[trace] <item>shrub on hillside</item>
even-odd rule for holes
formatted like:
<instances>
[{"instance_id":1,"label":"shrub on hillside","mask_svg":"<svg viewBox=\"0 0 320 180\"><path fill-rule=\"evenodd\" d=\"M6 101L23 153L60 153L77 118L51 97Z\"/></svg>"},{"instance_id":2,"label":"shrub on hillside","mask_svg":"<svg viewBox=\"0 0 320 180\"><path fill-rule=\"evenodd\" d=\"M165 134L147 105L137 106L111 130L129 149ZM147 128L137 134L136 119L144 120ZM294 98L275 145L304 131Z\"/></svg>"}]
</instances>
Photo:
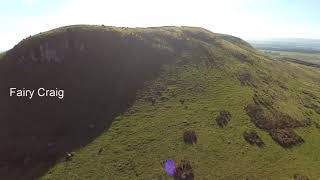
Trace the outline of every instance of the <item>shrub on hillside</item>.
<instances>
[{"instance_id":1,"label":"shrub on hillside","mask_svg":"<svg viewBox=\"0 0 320 180\"><path fill-rule=\"evenodd\" d=\"M239 82L240 80L241 85L254 86L255 86L253 78L251 74L247 72L247 73L240 74L238 77Z\"/></svg>"},{"instance_id":2,"label":"shrub on hillside","mask_svg":"<svg viewBox=\"0 0 320 180\"><path fill-rule=\"evenodd\" d=\"M303 175L295 174L294 177L295 180L309 180L309 178L308 177Z\"/></svg>"},{"instance_id":3,"label":"shrub on hillside","mask_svg":"<svg viewBox=\"0 0 320 180\"><path fill-rule=\"evenodd\" d=\"M245 140L252 145L258 145L256 146L261 147L265 145L265 144L262 140L258 135L256 131L250 130L248 130L244 132L243 135Z\"/></svg>"},{"instance_id":4,"label":"shrub on hillside","mask_svg":"<svg viewBox=\"0 0 320 180\"><path fill-rule=\"evenodd\" d=\"M230 121L231 117L231 113L227 111L221 111L219 115L216 119L217 124L221 127L225 127L227 126L229 121Z\"/></svg>"},{"instance_id":5,"label":"shrub on hillside","mask_svg":"<svg viewBox=\"0 0 320 180\"><path fill-rule=\"evenodd\" d=\"M197 137L195 132L193 131L186 131L185 133L184 131L183 138L185 143L190 144L196 144L197 142Z\"/></svg>"},{"instance_id":6,"label":"shrub on hillside","mask_svg":"<svg viewBox=\"0 0 320 180\"><path fill-rule=\"evenodd\" d=\"M174 174L174 180L194 180L194 174L191 166L189 161L184 160L183 159L177 167Z\"/></svg>"}]
</instances>

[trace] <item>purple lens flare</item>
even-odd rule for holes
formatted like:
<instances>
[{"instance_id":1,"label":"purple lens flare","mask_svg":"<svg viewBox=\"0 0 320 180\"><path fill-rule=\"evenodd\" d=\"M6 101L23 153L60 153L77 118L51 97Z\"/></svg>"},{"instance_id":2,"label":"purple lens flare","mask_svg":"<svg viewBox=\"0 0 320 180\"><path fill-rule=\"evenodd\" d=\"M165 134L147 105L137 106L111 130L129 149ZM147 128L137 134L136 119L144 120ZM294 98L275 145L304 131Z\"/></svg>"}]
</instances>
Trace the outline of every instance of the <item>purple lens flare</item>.
<instances>
[{"instance_id":1,"label":"purple lens flare","mask_svg":"<svg viewBox=\"0 0 320 180\"><path fill-rule=\"evenodd\" d=\"M164 163L164 168L166 172L167 175L169 176L173 176L175 172L176 168L174 160L166 160L165 165Z\"/></svg>"}]
</instances>

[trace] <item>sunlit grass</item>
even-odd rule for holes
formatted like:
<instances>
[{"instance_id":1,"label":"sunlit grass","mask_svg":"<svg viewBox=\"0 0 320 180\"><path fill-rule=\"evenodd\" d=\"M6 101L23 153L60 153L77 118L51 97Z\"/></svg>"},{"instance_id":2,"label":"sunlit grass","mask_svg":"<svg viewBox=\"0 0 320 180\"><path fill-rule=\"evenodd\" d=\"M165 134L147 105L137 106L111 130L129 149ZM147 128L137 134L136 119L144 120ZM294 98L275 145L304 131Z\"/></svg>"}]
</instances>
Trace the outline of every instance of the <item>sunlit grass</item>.
<instances>
[{"instance_id":1,"label":"sunlit grass","mask_svg":"<svg viewBox=\"0 0 320 180\"><path fill-rule=\"evenodd\" d=\"M316 152L320 145L319 130L314 125L294 130L306 141L302 145L296 146L291 149L285 149L272 140L268 133L254 126L244 108L253 101L253 96L257 94L267 101L272 102L275 109L291 116L304 123L306 117L310 118L315 122L319 121L320 115L312 110L305 108L302 100L315 102L320 100L319 71L305 66L275 61L259 54L238 39L228 38L224 39L221 35L212 43L196 30L192 29L192 33L199 35L196 39L195 35L185 37L181 36L186 29L165 28L161 30L145 29L146 33L150 33L161 39L152 41L159 43L156 47L167 47L173 51L178 48L172 43L177 41L168 42L160 37L169 37L173 39L183 39L188 50L177 53L177 57L183 65L174 65L166 67L159 78L146 84L145 89L140 92L139 98L127 112L117 117L111 128L86 147L76 150L75 155L71 161L61 161L41 179L169 179L163 170L162 163L169 158L178 162L183 159L190 160L196 179L293 179L294 174L308 175L311 180L320 177L320 153ZM247 143L243 137L243 132L249 129L255 130L266 144L265 148L258 148ZM232 117L226 129L219 127L215 119L222 110L230 111ZM197 145L189 145L184 143L182 135L185 130L192 130L196 132L198 140ZM242 73L251 73L255 87L242 85L237 78ZM309 99L302 91L307 91L317 96L317 100ZM148 99L158 93L154 106ZM144 38L144 29L134 31ZM207 48L205 51L196 47ZM98 153L102 147L102 154ZM180 103L183 98L185 103Z\"/></svg>"}]
</instances>

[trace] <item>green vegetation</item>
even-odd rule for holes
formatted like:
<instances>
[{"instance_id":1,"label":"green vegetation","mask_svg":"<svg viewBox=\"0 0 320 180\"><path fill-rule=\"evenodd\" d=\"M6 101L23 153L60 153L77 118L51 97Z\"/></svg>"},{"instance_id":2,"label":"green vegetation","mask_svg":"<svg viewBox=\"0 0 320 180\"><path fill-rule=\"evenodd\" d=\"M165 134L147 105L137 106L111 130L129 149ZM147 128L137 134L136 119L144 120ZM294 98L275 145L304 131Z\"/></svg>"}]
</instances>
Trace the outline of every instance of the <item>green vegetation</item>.
<instances>
[{"instance_id":1,"label":"green vegetation","mask_svg":"<svg viewBox=\"0 0 320 180\"><path fill-rule=\"evenodd\" d=\"M316 149L320 145L319 132L315 125L320 122L320 115L310 108L306 108L301 100L319 104L320 91L318 70L291 63L274 61L260 54L243 43L239 43L222 38L209 43L204 39L193 36L182 37L207 49L207 55L192 48L191 52L185 51L180 58L184 58L184 65L167 66L158 79L150 82L140 94L138 99L126 113L117 117L110 129L84 148L78 149L72 161L62 161L53 168L41 179L102 179L110 177L117 179L157 179L166 178L161 163L167 159L173 159L177 162L184 160L190 161L196 179L292 179L295 174L305 175L312 179L320 176L318 169L320 156ZM248 104L253 103L254 96L259 97L267 120L277 122L283 119L272 118L275 111L283 113L300 122L302 126L293 130L304 139L305 143L286 149L282 147L272 139L268 132L255 126L245 110ZM262 148L250 145L242 135L248 130L256 132L265 144ZM184 143L183 133L189 129L197 133L197 144L191 145ZM221 128L216 121L217 117L224 111L230 112L231 116L227 126ZM175 47L164 39L159 39L160 46L175 50ZM156 98L154 105L148 100L156 94L160 94ZM175 37L185 29L169 29L178 32ZM210 41L211 33L206 36ZM290 119L288 124L296 122ZM103 153L97 153L102 147ZM196 28L192 33L199 33ZM311 93L316 99L310 98ZM268 106L274 110L268 110Z\"/></svg>"},{"instance_id":2,"label":"green vegetation","mask_svg":"<svg viewBox=\"0 0 320 180\"><path fill-rule=\"evenodd\" d=\"M99 83L108 84L103 78L114 77L122 80L118 89L108 95L115 96L121 92L137 94L127 110L118 113L109 129L104 129L102 133L91 142L82 147L74 146L74 153L68 152L66 157L61 156L57 163L41 179L45 180L76 179L147 179L174 179L166 176L162 166L165 160L172 159L177 163L186 164L186 170L197 179L293 179L295 175L307 176L311 179L319 179L320 154L318 150L320 143L319 133L320 121L320 73L319 69L284 61L276 61L254 49L247 43L238 38L226 35L212 33L202 28L182 27L140 28L135 29L100 26L73 26L61 28L41 34L23 41L17 47L16 52L27 52L24 57L29 56L29 51L23 51L30 45L37 47L51 37L56 43L60 37L65 42L65 34L71 31L74 39L78 40L80 45L74 45L79 49L81 43L85 43L91 61L83 61L92 64L100 62L95 60L101 58L102 63L113 52L126 54L114 59L113 64L92 66L81 64L92 68L117 66L116 62L122 62L129 71L110 71L118 74L97 73L101 80L91 83L81 79L81 86L93 86L92 93L105 91L104 86L95 86ZM143 79L144 86L136 92L129 86L123 86L132 82L142 82L128 78L135 75ZM148 75L157 70L154 66L162 68L154 78L144 79ZM82 116L72 121L72 126L76 126L78 122L87 123ZM86 133L76 129L77 138L85 137ZM113 100L108 107L124 105ZM83 77L92 76L92 71L85 75L72 70L73 74L79 73ZM87 112L96 107L90 104L84 107ZM79 59L70 62L80 62L80 56L71 56ZM133 67L144 65L139 70ZM70 137L68 143L72 143L74 139ZM77 97L82 97L87 94L78 94ZM97 99L104 99L103 93ZM149 65L151 61L160 63ZM76 109L76 114L84 111ZM126 87L126 91L120 87Z\"/></svg>"},{"instance_id":3,"label":"green vegetation","mask_svg":"<svg viewBox=\"0 0 320 180\"><path fill-rule=\"evenodd\" d=\"M0 58L2 58L4 56L6 52L1 52L0 54Z\"/></svg>"},{"instance_id":4,"label":"green vegetation","mask_svg":"<svg viewBox=\"0 0 320 180\"><path fill-rule=\"evenodd\" d=\"M318 169L320 156L316 149L320 144L319 137L319 130L313 126L298 129L297 133L305 139L306 143L300 146L287 150L276 144L267 133L255 127L251 122L243 108L252 101L253 89L242 85L229 74L235 69L224 70L213 68L203 65L189 65L177 69L164 75L164 79L160 79L152 84L149 91L144 91L144 98L140 98L127 113L117 118L110 129L85 148L77 150L72 161L62 162L52 169L43 179L61 179L67 177L71 179L102 179L108 177L112 177L116 179L158 179L165 176L161 163L167 159L173 159L178 162L184 159L190 160L197 179L244 179L248 178L257 179L291 179L297 173L308 175L312 179L320 176ZM302 83L289 77L294 74L299 78L305 79L305 83L313 81L307 78L308 74L319 75L319 72L306 70L300 66L296 67L289 65L290 71L286 70L288 66L282 63L278 63L264 60L277 68L274 72L273 77L285 77L291 80L286 84L289 90L276 89L280 92L274 102L280 110L296 117L303 117L308 111L313 119L319 121L319 115L309 110L303 108L298 99L292 97L298 95L302 89L308 87ZM253 147L244 140L243 133L248 129L253 129L258 132L266 145L264 148ZM232 119L227 127L223 129L217 125L215 119L223 109L232 113ZM186 130L193 130L197 132L198 142L194 147L184 143L182 134ZM157 90L158 85L164 87L157 103L153 106L146 100L151 90ZM229 62L240 70L243 64L235 62ZM268 90L272 91L279 87L275 84L269 84L274 88ZM100 148L104 149L103 154L96 154ZM319 87L314 87L309 90L319 90ZM178 100L186 99L183 105ZM170 85L169 80L176 83ZM268 65L261 61L261 65ZM281 73L284 69L286 73Z\"/></svg>"}]
</instances>

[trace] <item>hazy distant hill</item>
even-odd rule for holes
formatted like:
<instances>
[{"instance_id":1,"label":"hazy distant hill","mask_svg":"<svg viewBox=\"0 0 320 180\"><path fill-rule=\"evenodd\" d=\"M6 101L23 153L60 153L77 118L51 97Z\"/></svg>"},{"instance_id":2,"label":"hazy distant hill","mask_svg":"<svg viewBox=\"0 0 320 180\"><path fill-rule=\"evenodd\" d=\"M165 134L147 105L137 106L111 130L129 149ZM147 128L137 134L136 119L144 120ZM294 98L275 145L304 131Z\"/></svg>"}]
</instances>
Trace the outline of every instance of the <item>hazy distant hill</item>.
<instances>
[{"instance_id":1,"label":"hazy distant hill","mask_svg":"<svg viewBox=\"0 0 320 180\"><path fill-rule=\"evenodd\" d=\"M277 61L261 53L239 38L215 33L195 27L124 28L100 26L70 26L60 28L25 39L7 53L0 61L0 177L6 179L105 179L173 179L166 176L163 167L163 161L171 159L178 163L184 160L188 161L190 166L183 166L185 173L190 175L191 169L195 179L292 179L307 176L311 179L319 178L320 154L318 150L320 145L320 73L318 69L283 61ZM66 90L65 100L36 98L32 100L8 97L8 87L49 88L57 87ZM176 179L181 179L181 174L176 174Z\"/></svg>"}]
</instances>

